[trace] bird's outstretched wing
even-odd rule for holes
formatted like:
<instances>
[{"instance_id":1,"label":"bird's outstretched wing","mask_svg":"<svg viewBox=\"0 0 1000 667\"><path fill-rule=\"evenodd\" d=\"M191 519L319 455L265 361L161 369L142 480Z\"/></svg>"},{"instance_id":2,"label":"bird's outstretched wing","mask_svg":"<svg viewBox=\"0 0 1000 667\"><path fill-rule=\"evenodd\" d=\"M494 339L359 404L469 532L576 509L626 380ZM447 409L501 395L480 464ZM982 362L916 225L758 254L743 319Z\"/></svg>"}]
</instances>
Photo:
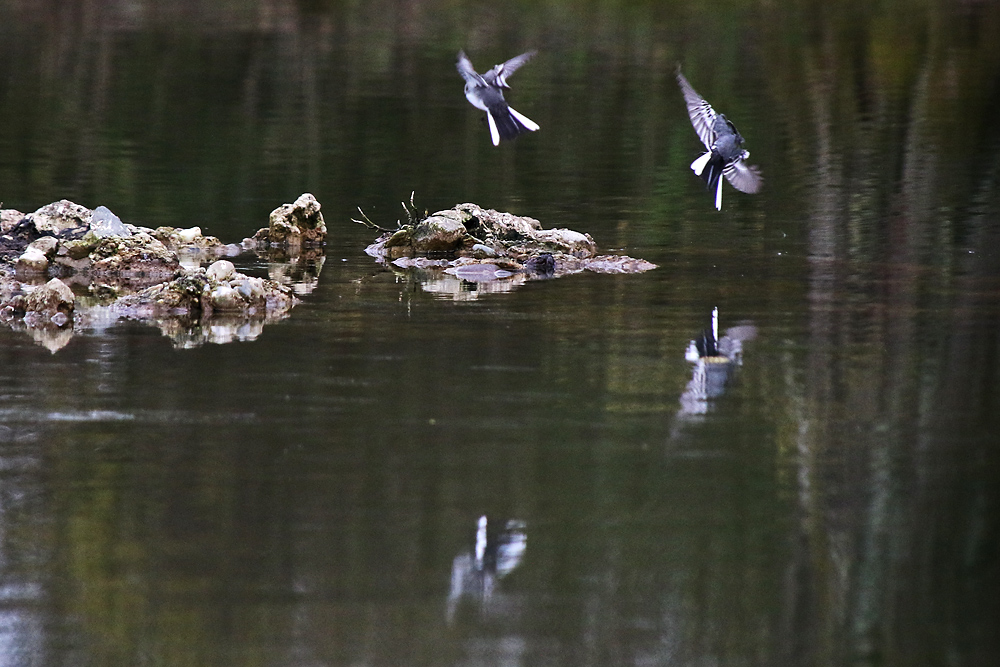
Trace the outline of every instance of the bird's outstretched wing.
<instances>
[{"instance_id":1,"label":"bird's outstretched wing","mask_svg":"<svg viewBox=\"0 0 1000 667\"><path fill-rule=\"evenodd\" d=\"M745 193L752 194L758 192L762 185L763 180L757 167L747 165L742 158L724 167L723 172L727 180L737 189Z\"/></svg>"},{"instance_id":2,"label":"bird's outstretched wing","mask_svg":"<svg viewBox=\"0 0 1000 667\"><path fill-rule=\"evenodd\" d=\"M521 54L510 59L501 64L495 66L489 71L482 76L488 82L503 88L510 88L505 79L511 75L519 68L529 60L536 55L537 51L533 50Z\"/></svg>"},{"instance_id":3,"label":"bird's outstretched wing","mask_svg":"<svg viewBox=\"0 0 1000 667\"><path fill-rule=\"evenodd\" d=\"M466 81L472 83L479 85L486 85L484 78L474 70L471 62L463 50L458 53L458 57L456 65L457 70Z\"/></svg>"},{"instance_id":4,"label":"bird's outstretched wing","mask_svg":"<svg viewBox=\"0 0 1000 667\"><path fill-rule=\"evenodd\" d=\"M696 133L707 149L711 150L715 140L715 133L713 129L717 115L709 103L702 98L693 88L678 68L677 73L677 79L682 91L686 104L689 116Z\"/></svg>"}]
</instances>

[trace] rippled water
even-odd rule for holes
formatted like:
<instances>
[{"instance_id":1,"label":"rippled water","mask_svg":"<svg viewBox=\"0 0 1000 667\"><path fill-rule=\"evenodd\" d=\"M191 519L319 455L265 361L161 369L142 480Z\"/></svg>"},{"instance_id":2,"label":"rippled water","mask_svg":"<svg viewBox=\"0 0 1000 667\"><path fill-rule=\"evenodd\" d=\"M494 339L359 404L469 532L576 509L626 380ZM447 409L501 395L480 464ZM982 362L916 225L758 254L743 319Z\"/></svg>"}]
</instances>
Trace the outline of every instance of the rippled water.
<instances>
[{"instance_id":1,"label":"rippled water","mask_svg":"<svg viewBox=\"0 0 1000 667\"><path fill-rule=\"evenodd\" d=\"M93 322L52 353L24 331L0 325L0 665L440 665L993 664L997 657L1000 270L998 211L1000 59L993 43L1000 12L990 3L702 3L335 3L52 3L0 1L0 202L26 212L64 197L147 226L191 226L233 243L264 225L270 210L308 190L320 200L331 235L319 275L286 320L264 326L254 340L181 347L155 327L135 322ZM382 266L363 252L373 233L349 221L359 207L380 224L392 225L413 190L418 207L436 211L466 200L589 233L602 249L654 261L658 269L634 276L583 274L522 284L446 281ZM672 75L678 62L699 92L737 124L766 180L758 196L726 189L721 213L687 167L700 150ZM532 47L541 53L512 78L511 105L541 124L539 132L494 149L480 114L465 101L453 62L461 47L480 69ZM686 353L715 308L743 353L728 364L688 361ZM282 268L245 254L238 267L257 276Z\"/></svg>"}]
</instances>

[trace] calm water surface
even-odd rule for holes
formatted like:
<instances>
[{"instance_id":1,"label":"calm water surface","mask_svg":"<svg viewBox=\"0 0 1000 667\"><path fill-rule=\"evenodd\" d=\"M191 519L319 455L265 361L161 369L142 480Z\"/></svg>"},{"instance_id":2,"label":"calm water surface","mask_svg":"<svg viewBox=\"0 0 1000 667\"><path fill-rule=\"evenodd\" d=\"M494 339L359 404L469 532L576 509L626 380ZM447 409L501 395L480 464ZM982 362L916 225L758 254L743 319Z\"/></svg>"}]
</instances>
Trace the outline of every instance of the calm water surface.
<instances>
[{"instance_id":1,"label":"calm water surface","mask_svg":"<svg viewBox=\"0 0 1000 667\"><path fill-rule=\"evenodd\" d=\"M283 2L1 2L0 7L0 202L26 212L64 197L150 227L196 225L230 243L254 232L273 208L307 191L319 198L331 235L319 280L289 316L251 341L181 347L153 326L124 322L85 326L54 354L22 331L0 325L0 665L993 665L998 651L1000 451L1000 175L998 9L993 3L902 0L886 3L595 3ZM357 209L390 226L413 190L419 207L434 210L468 201L590 233L602 249L656 262L657 270L630 276L584 274L520 285L440 283L380 266L363 252L372 232L350 222ZM678 61L697 90L737 123L767 184L758 196L726 190L721 214L687 167L700 150L672 76ZM494 149L480 114L466 103L453 62L461 47L481 70L531 47L542 51L512 79L511 105L541 124L542 131ZM716 305L743 358L723 371L684 358ZM266 276L266 263L243 255L240 270ZM486 516L486 551L477 559L477 524Z\"/></svg>"}]
</instances>

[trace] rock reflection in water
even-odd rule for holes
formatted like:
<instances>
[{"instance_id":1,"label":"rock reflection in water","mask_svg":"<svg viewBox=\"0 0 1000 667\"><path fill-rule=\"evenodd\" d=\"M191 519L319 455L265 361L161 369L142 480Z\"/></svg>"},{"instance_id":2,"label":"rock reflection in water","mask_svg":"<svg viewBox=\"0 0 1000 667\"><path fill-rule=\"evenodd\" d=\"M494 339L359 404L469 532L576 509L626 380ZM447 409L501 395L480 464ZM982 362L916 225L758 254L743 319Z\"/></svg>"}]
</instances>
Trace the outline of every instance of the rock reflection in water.
<instances>
[{"instance_id":1,"label":"rock reflection in water","mask_svg":"<svg viewBox=\"0 0 1000 667\"><path fill-rule=\"evenodd\" d=\"M704 415L710 410L713 400L722 395L735 369L742 365L743 343L756 337L756 327L750 324L744 324L727 329L720 339L718 332L718 324L719 316L717 307L713 309L711 325L700 334L698 338L690 342L685 354L686 360L694 364L692 378L680 399L681 407L677 417L689 419Z\"/></svg>"},{"instance_id":2,"label":"rock reflection in water","mask_svg":"<svg viewBox=\"0 0 1000 667\"><path fill-rule=\"evenodd\" d=\"M637 260L624 256L601 256L584 260L564 257L557 262L551 253L542 253L529 259L522 265L512 265L502 258L495 262L462 257L451 259L437 259L426 257L403 257L390 261L379 262L398 276L416 281L426 292L457 301L475 300L479 295L511 292L530 281L547 280L589 271L594 273L617 274L636 273L649 270L656 265L641 260Z\"/></svg>"},{"instance_id":3,"label":"rock reflection in water","mask_svg":"<svg viewBox=\"0 0 1000 667\"><path fill-rule=\"evenodd\" d=\"M39 607L45 596L45 590L32 571L33 559L24 557L19 548L25 535L34 534L32 545L37 545L37 535L45 530L39 523L34 523L35 531L25 530L24 522L41 515L39 497L30 484L42 468L42 460L30 448L37 436L29 429L0 424L0 574L0 598L4 602L0 614L0 665L23 665L38 664L32 657L44 655L47 626Z\"/></svg>"},{"instance_id":4,"label":"rock reflection in water","mask_svg":"<svg viewBox=\"0 0 1000 667\"><path fill-rule=\"evenodd\" d=\"M483 616L496 616L509 609L511 601L509 595L497 589L497 582L507 576L521 564L526 548L526 522L514 519L507 521L500 532L489 532L487 516L483 515L478 520L474 549L460 553L453 559L450 589L447 600L446 618L449 624L454 622L464 600L469 603Z\"/></svg>"},{"instance_id":5,"label":"rock reflection in water","mask_svg":"<svg viewBox=\"0 0 1000 667\"><path fill-rule=\"evenodd\" d=\"M511 292L533 277L523 272L511 272L497 265L476 263L466 264L457 263L453 260L420 257L412 258L404 257L385 264L398 277L414 281L420 285L423 290L436 296L457 301L473 301L483 294Z\"/></svg>"},{"instance_id":6,"label":"rock reflection in water","mask_svg":"<svg viewBox=\"0 0 1000 667\"><path fill-rule=\"evenodd\" d=\"M23 331L39 344L54 353L66 346L75 336L85 332L99 333L123 320L140 322L157 327L179 349L193 348L208 343L220 344L251 341L258 338L266 325L286 319L295 303L294 295L307 295L317 287L324 260L321 254L304 253L296 256L268 257L269 280L250 277L235 271L228 276L230 282L253 293L250 307L229 310L209 307L170 307L143 295L156 287L143 290L125 280L90 282L86 274L77 274L66 280L75 291L72 314L61 325L51 318L35 317L31 311L21 318L13 316L10 308L0 313L0 320L15 330ZM7 279L4 283L8 294L39 288ZM187 273L195 276L209 273L203 269L196 269ZM276 290L279 285L287 296Z\"/></svg>"},{"instance_id":7,"label":"rock reflection in water","mask_svg":"<svg viewBox=\"0 0 1000 667\"><path fill-rule=\"evenodd\" d=\"M268 261L268 276L274 281L291 288L296 295L303 296L310 294L318 287L320 274L325 262L325 255L322 248L307 248L298 253L289 254L282 249L274 250L269 249L265 254L258 250L258 256L264 256Z\"/></svg>"}]
</instances>

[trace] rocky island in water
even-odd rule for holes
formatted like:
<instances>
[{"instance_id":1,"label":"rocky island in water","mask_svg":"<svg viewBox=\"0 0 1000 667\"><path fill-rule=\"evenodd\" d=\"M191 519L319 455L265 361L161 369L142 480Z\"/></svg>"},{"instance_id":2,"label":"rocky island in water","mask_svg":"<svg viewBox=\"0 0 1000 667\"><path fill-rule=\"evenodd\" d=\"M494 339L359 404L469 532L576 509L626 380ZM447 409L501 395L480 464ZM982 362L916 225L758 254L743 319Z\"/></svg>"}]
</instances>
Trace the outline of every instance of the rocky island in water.
<instances>
[{"instance_id":1,"label":"rocky island in water","mask_svg":"<svg viewBox=\"0 0 1000 667\"><path fill-rule=\"evenodd\" d=\"M203 234L200 228L146 227L125 223L104 205L92 210L65 199L26 214L12 209L0 210L0 322L27 333L55 353L77 332L105 327L119 320L141 321L156 326L179 347L255 339L266 324L286 318L302 294L314 287L323 263L327 230L318 200L307 193L271 212L268 225L235 245ZM602 273L639 273L656 267L651 262L620 255L600 255L591 236L568 229L544 229L537 220L465 204L431 214L417 215L411 199L406 222L384 229L366 218L357 221L381 234L365 251L388 270L410 273L429 291L459 297L475 284L479 293L511 290L525 281L557 277L587 271ZM230 259L248 251L269 257L276 268L265 278L241 274ZM307 281L289 279L293 275L307 277Z\"/></svg>"},{"instance_id":2,"label":"rocky island in water","mask_svg":"<svg viewBox=\"0 0 1000 667\"><path fill-rule=\"evenodd\" d=\"M79 329L98 328L121 319L144 321L157 326L183 348L205 343L255 339L265 324L284 318L299 298L287 281L243 275L228 258L247 252L282 252L292 261L321 259L326 230L319 202L310 194L303 194L293 203L280 206L271 213L269 226L238 244L225 244L215 237L203 235L199 227L183 228L161 227L154 229L124 223L104 205L92 210L65 199L27 214L10 209L0 210L0 320L27 333L54 352L64 346Z\"/></svg>"}]
</instances>

